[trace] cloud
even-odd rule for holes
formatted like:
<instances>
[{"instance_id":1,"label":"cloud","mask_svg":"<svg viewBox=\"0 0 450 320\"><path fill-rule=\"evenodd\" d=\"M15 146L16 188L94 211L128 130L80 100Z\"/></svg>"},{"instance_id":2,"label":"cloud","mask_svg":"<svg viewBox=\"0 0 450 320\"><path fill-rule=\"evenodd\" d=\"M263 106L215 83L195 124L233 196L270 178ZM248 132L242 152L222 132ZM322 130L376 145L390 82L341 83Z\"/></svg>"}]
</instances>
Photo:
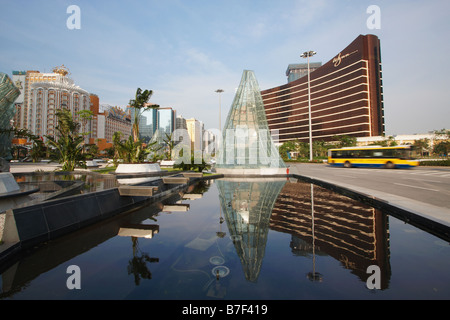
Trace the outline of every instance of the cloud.
<instances>
[{"instance_id":1,"label":"cloud","mask_svg":"<svg viewBox=\"0 0 450 320\"><path fill-rule=\"evenodd\" d=\"M185 54L186 64L190 70L196 73L204 73L202 72L211 73L219 73L226 72L226 66L218 60L211 57L197 48L189 48L182 52Z\"/></svg>"},{"instance_id":2,"label":"cloud","mask_svg":"<svg viewBox=\"0 0 450 320\"><path fill-rule=\"evenodd\" d=\"M175 77L168 77L154 89L155 93L153 97L154 102L163 106L171 107L186 118L195 118L205 123L206 129L211 128L218 128L219 118L219 95L215 92L218 88L225 90L221 95L221 115L223 125L233 98L234 98L234 88L239 85L240 78L241 74L228 71L229 72L211 73L182 74Z\"/></svg>"},{"instance_id":3,"label":"cloud","mask_svg":"<svg viewBox=\"0 0 450 320\"><path fill-rule=\"evenodd\" d=\"M368 1L330 0L304 1L286 0L279 2L260 0L256 6L253 0L230 0L226 2L192 0L188 3L176 0L168 2L133 1L124 3L116 1L75 1L81 7L81 29L75 31L66 29L67 9L72 1L28 1L26 9L18 2L4 2L0 25L0 40L4 45L0 55L0 70L7 72L14 70L35 70L48 71L54 66L64 63L71 71L75 83L84 89L98 94L101 102L122 106L126 105L138 87L154 90L153 102L174 108L186 117L197 117L215 127L218 122L218 95L215 90L222 87L222 124L234 97L234 89L238 86L243 69L254 70L262 90L286 83L285 71L288 64L303 62L299 55L306 50L316 50L315 61L327 62L360 34L375 33L381 40L386 119L389 129L393 128L400 133L420 131L417 119L424 119L422 128L438 122L448 114L449 92L446 88L450 71L447 54L450 44L446 41L449 22L447 18L450 2L442 1ZM368 17L366 10L370 4L378 4L381 10L381 30L369 30L365 24Z\"/></svg>"}]
</instances>

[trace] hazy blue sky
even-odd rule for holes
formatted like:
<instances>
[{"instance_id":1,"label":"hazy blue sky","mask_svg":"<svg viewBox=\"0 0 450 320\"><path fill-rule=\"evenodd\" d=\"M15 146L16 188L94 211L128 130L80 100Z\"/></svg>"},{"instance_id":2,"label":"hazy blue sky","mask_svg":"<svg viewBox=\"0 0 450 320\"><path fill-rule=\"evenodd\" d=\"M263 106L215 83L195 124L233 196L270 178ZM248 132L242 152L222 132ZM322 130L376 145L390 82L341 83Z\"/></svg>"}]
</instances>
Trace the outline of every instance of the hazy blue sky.
<instances>
[{"instance_id":1,"label":"hazy blue sky","mask_svg":"<svg viewBox=\"0 0 450 320\"><path fill-rule=\"evenodd\" d=\"M375 34L381 39L386 127L387 134L402 134L423 133L435 129L450 128L450 90L449 86L450 66L450 0L395 1L325 0L305 1L283 0L242 0L114 1L92 0L87 1L39 0L0 0L0 71L11 75L12 70L36 70L50 72L53 67L63 64L68 67L76 84L100 97L100 102L125 107L138 87L155 91L151 101L165 107L172 107L186 118L194 117L205 122L206 129L218 127L219 98L215 90L220 88L226 91L222 94L222 126L244 69L253 70L262 90L286 83L285 72L288 64L306 62L298 55L307 50L315 50L318 54L311 60L326 63L360 34ZM378 5L381 11L381 29L370 30L365 23L370 16L366 11L369 5ZM71 14L66 13L67 6L78 5L81 11L81 29L68 30L66 23Z\"/></svg>"}]
</instances>

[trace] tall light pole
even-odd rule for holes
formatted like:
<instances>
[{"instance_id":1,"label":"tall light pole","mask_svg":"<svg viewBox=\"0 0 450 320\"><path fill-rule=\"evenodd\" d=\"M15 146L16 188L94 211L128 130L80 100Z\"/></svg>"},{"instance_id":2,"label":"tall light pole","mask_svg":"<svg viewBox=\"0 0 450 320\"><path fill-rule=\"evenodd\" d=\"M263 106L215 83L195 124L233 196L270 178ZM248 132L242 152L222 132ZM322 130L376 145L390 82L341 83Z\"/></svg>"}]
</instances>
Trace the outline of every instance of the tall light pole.
<instances>
[{"instance_id":1,"label":"tall light pole","mask_svg":"<svg viewBox=\"0 0 450 320\"><path fill-rule=\"evenodd\" d=\"M308 72L308 103L309 123L309 141L310 157L310 161L314 160L313 159L312 135L312 131L311 110L311 105L310 84L310 70L309 57L311 57L317 53L314 51L308 51L303 53L300 57L305 58L307 58Z\"/></svg>"},{"instance_id":2,"label":"tall light pole","mask_svg":"<svg viewBox=\"0 0 450 320\"><path fill-rule=\"evenodd\" d=\"M218 89L214 92L219 93L219 130L222 130L221 125L221 93L225 91L222 89Z\"/></svg>"}]
</instances>

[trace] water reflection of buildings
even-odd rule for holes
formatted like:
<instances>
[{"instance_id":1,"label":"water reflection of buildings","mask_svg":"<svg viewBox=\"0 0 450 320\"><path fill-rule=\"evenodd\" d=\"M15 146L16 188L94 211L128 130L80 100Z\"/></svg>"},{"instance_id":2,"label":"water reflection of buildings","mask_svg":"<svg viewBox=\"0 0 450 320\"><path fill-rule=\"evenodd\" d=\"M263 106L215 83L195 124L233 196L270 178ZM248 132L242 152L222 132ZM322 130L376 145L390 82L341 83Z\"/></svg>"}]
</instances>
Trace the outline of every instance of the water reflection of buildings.
<instances>
[{"instance_id":1,"label":"water reflection of buildings","mask_svg":"<svg viewBox=\"0 0 450 320\"><path fill-rule=\"evenodd\" d=\"M81 229L55 240L50 241L43 246L35 249L26 254L19 256L0 266L0 299L10 298L24 290L34 279L58 266L79 256L117 236L130 238L132 257L123 269L130 275L134 276L135 285L139 285L140 279L150 279L152 275L150 263L159 262L159 258L150 256L151 253L142 251L139 246L139 239L152 239L159 231L159 225L153 223L155 218L163 209L166 204L174 204L184 196L184 192L181 191L162 199L158 202L143 207L138 210L133 210L133 214L122 214L117 217L101 222L90 227ZM106 188L110 186L110 179L105 178L100 187ZM185 192L196 191L203 187L192 185Z\"/></svg>"},{"instance_id":2,"label":"water reflection of buildings","mask_svg":"<svg viewBox=\"0 0 450 320\"><path fill-rule=\"evenodd\" d=\"M286 181L285 179L275 180L259 179L252 179L246 180L241 178L238 180L218 180L217 183L219 191L220 202L233 243L241 262L246 279L250 281L256 281L259 275L263 258L264 257L269 225L270 216L276 200Z\"/></svg>"},{"instance_id":3,"label":"water reflection of buildings","mask_svg":"<svg viewBox=\"0 0 450 320\"><path fill-rule=\"evenodd\" d=\"M381 289L387 288L390 278L388 217L381 212L360 202L320 187L301 182L286 182L286 180L249 179L245 181L223 180L217 180L221 205L234 246L239 257L247 280L253 282L257 280L262 266L269 229L279 232L292 234L291 249L295 255L304 256L328 255L340 261L343 267L349 270L365 283L369 275L366 268L372 264L381 268ZM320 280L322 275L314 270L308 274L311 280Z\"/></svg>"},{"instance_id":4,"label":"water reflection of buildings","mask_svg":"<svg viewBox=\"0 0 450 320\"><path fill-rule=\"evenodd\" d=\"M389 244L388 217L380 211L339 194L317 186L311 188L310 184L298 182L285 184L275 204L270 220L270 228L280 232L288 233L292 235L291 247L293 252L300 255L312 254L314 249L321 254L325 253L341 262L343 266L365 282L370 274L366 272L368 266L373 265L379 266L381 271L381 288L384 289L388 287L391 271L389 260Z\"/></svg>"}]
</instances>

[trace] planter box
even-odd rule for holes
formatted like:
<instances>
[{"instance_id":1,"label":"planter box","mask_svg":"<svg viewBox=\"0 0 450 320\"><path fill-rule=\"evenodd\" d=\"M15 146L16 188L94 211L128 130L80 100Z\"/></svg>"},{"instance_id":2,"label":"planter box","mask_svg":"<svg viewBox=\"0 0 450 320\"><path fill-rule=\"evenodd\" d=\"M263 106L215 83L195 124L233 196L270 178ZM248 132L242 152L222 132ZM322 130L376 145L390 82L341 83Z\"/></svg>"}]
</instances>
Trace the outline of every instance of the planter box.
<instances>
[{"instance_id":1,"label":"planter box","mask_svg":"<svg viewBox=\"0 0 450 320\"><path fill-rule=\"evenodd\" d=\"M155 163L141 163L139 164L119 164L115 171L117 173L115 174L134 173L144 173L157 172L161 171L159 164Z\"/></svg>"}]
</instances>

